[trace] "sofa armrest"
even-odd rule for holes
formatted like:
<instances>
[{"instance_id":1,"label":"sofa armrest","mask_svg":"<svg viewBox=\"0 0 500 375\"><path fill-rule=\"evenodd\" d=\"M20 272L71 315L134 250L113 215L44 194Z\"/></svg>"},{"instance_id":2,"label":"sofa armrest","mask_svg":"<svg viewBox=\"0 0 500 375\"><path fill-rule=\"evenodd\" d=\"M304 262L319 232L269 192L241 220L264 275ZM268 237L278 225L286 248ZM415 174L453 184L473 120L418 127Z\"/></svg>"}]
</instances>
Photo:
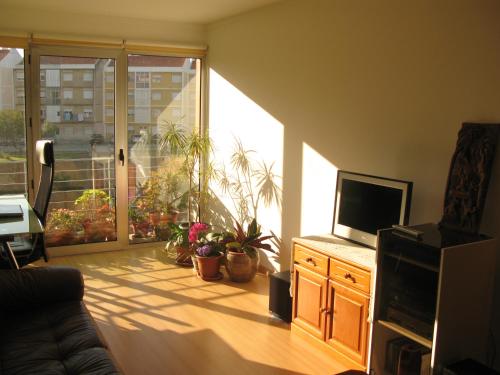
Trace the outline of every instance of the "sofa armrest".
<instances>
[{"instance_id":1,"label":"sofa armrest","mask_svg":"<svg viewBox=\"0 0 500 375\"><path fill-rule=\"evenodd\" d=\"M84 291L84 282L80 271L76 268L64 267L42 267L38 268L27 268L19 270L0 270L0 311L14 311L66 301L77 301L82 300Z\"/></svg>"}]
</instances>

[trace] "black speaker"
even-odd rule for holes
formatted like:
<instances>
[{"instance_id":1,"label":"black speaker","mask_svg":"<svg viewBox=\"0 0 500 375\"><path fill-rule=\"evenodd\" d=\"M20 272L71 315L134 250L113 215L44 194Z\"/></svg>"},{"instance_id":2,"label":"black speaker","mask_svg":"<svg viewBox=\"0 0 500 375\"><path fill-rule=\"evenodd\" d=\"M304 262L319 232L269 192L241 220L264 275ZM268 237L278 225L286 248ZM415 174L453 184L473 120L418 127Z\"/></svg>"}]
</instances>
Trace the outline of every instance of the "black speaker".
<instances>
[{"instance_id":1,"label":"black speaker","mask_svg":"<svg viewBox=\"0 0 500 375\"><path fill-rule=\"evenodd\" d=\"M269 307L270 312L285 322L291 322L292 314L292 299L290 295L290 271L282 271L284 272L275 273L270 275Z\"/></svg>"}]
</instances>

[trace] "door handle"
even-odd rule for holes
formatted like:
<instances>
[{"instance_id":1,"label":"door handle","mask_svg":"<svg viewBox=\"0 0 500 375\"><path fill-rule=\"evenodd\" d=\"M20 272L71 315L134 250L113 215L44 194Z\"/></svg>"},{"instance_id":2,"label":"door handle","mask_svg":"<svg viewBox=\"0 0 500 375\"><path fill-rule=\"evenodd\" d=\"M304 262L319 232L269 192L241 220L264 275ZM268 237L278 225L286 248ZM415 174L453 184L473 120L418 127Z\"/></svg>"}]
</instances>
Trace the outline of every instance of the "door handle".
<instances>
[{"instance_id":1,"label":"door handle","mask_svg":"<svg viewBox=\"0 0 500 375\"><path fill-rule=\"evenodd\" d=\"M120 161L122 166L124 166L124 164L125 158L123 149L121 148L119 151L119 161Z\"/></svg>"}]
</instances>

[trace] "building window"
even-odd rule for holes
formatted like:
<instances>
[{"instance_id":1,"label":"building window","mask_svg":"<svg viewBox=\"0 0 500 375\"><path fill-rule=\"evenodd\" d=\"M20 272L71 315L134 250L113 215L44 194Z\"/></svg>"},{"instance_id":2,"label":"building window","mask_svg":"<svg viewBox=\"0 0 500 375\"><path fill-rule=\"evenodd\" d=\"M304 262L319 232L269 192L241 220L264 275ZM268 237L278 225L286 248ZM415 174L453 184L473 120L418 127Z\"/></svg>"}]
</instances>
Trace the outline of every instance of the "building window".
<instances>
[{"instance_id":1,"label":"building window","mask_svg":"<svg viewBox=\"0 0 500 375\"><path fill-rule=\"evenodd\" d=\"M162 97L161 92L153 92L152 95L152 100L158 101L161 100Z\"/></svg>"},{"instance_id":2,"label":"building window","mask_svg":"<svg viewBox=\"0 0 500 375\"><path fill-rule=\"evenodd\" d=\"M16 91L16 96L19 98L24 98L24 89L21 89Z\"/></svg>"},{"instance_id":3,"label":"building window","mask_svg":"<svg viewBox=\"0 0 500 375\"><path fill-rule=\"evenodd\" d=\"M106 73L106 81L109 83L113 83L114 81L114 74L112 73Z\"/></svg>"},{"instance_id":4,"label":"building window","mask_svg":"<svg viewBox=\"0 0 500 375\"><path fill-rule=\"evenodd\" d=\"M24 79L24 71L20 70L17 70L16 73L16 80L21 81L25 80Z\"/></svg>"},{"instance_id":5,"label":"building window","mask_svg":"<svg viewBox=\"0 0 500 375\"><path fill-rule=\"evenodd\" d=\"M41 89L40 92L40 98L44 98L46 97L46 93L44 89Z\"/></svg>"},{"instance_id":6,"label":"building window","mask_svg":"<svg viewBox=\"0 0 500 375\"><path fill-rule=\"evenodd\" d=\"M161 83L161 77L162 79L161 75L157 74L153 74L151 80L153 81L151 82L157 84Z\"/></svg>"},{"instance_id":7,"label":"building window","mask_svg":"<svg viewBox=\"0 0 500 375\"><path fill-rule=\"evenodd\" d=\"M64 89L63 91L63 95L64 99L73 99L73 90L71 89Z\"/></svg>"},{"instance_id":8,"label":"building window","mask_svg":"<svg viewBox=\"0 0 500 375\"><path fill-rule=\"evenodd\" d=\"M52 69L50 70L46 70L45 74L46 78L46 86L49 87L60 87L60 71L58 70Z\"/></svg>"},{"instance_id":9,"label":"building window","mask_svg":"<svg viewBox=\"0 0 500 375\"><path fill-rule=\"evenodd\" d=\"M180 83L182 79L182 78L181 74L172 74L171 79L173 83Z\"/></svg>"},{"instance_id":10,"label":"building window","mask_svg":"<svg viewBox=\"0 0 500 375\"><path fill-rule=\"evenodd\" d=\"M105 99L108 101L112 101L114 98L114 93L112 92L107 91L105 95Z\"/></svg>"},{"instance_id":11,"label":"building window","mask_svg":"<svg viewBox=\"0 0 500 375\"><path fill-rule=\"evenodd\" d=\"M93 99L93 93L92 89L84 89L83 92L83 98L87 100Z\"/></svg>"},{"instance_id":12,"label":"building window","mask_svg":"<svg viewBox=\"0 0 500 375\"><path fill-rule=\"evenodd\" d=\"M174 91L176 92L172 92L171 95L173 101L181 99L180 98L180 92Z\"/></svg>"},{"instance_id":13,"label":"building window","mask_svg":"<svg viewBox=\"0 0 500 375\"><path fill-rule=\"evenodd\" d=\"M46 77L45 71L43 70L41 70L40 73L40 81L43 82L45 81Z\"/></svg>"},{"instance_id":14,"label":"building window","mask_svg":"<svg viewBox=\"0 0 500 375\"><path fill-rule=\"evenodd\" d=\"M83 80L87 82L89 82L93 81L93 76L92 72L84 72L83 76Z\"/></svg>"},{"instance_id":15,"label":"building window","mask_svg":"<svg viewBox=\"0 0 500 375\"><path fill-rule=\"evenodd\" d=\"M83 114L85 119L91 119L93 112L93 110L89 108L85 108L87 109L84 109L84 113Z\"/></svg>"},{"instance_id":16,"label":"building window","mask_svg":"<svg viewBox=\"0 0 500 375\"><path fill-rule=\"evenodd\" d=\"M149 72L137 72L136 75L136 87L139 88L149 88Z\"/></svg>"},{"instance_id":17,"label":"building window","mask_svg":"<svg viewBox=\"0 0 500 375\"><path fill-rule=\"evenodd\" d=\"M149 90L141 89L136 89L135 92L135 104L141 106L145 106L150 105L150 92Z\"/></svg>"},{"instance_id":18,"label":"building window","mask_svg":"<svg viewBox=\"0 0 500 375\"><path fill-rule=\"evenodd\" d=\"M63 80L66 81L72 81L73 79L73 73L69 71L65 71L67 72L63 72Z\"/></svg>"},{"instance_id":19,"label":"building window","mask_svg":"<svg viewBox=\"0 0 500 375\"><path fill-rule=\"evenodd\" d=\"M106 116L109 117L113 117L114 115L114 113L113 108L106 108L105 113Z\"/></svg>"}]
</instances>

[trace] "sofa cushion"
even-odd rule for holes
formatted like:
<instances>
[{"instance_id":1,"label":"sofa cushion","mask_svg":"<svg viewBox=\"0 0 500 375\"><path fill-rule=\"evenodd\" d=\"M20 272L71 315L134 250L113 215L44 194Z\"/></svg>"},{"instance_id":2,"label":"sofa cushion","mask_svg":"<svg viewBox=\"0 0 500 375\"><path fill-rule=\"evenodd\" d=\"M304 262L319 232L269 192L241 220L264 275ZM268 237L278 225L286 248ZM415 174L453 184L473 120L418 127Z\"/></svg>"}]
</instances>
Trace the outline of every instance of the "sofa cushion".
<instances>
[{"instance_id":1,"label":"sofa cushion","mask_svg":"<svg viewBox=\"0 0 500 375\"><path fill-rule=\"evenodd\" d=\"M1 317L0 332L1 336L0 349L0 375L21 374L119 374L98 336L88 312L81 301L70 301L48 305L34 309L5 313Z\"/></svg>"}]
</instances>

